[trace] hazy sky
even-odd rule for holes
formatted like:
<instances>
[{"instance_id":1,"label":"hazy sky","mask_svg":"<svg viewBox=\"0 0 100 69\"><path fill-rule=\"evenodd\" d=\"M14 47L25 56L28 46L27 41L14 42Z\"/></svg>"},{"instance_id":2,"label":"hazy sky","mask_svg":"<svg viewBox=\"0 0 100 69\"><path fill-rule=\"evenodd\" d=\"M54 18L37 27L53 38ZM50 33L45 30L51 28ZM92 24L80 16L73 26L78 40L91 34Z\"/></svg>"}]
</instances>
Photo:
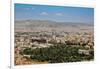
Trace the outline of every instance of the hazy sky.
<instances>
[{"instance_id":1,"label":"hazy sky","mask_svg":"<svg viewBox=\"0 0 100 69\"><path fill-rule=\"evenodd\" d=\"M49 20L56 21L60 22L58 21L63 22L73 22L77 23L75 22L86 23L93 23L94 21L94 9L93 8L89 8L75 7L70 7L64 6L66 7L62 6L53 6L43 5L39 5L25 4L15 4L15 20L27 20L25 19L29 20L27 19L38 20Z\"/></svg>"}]
</instances>

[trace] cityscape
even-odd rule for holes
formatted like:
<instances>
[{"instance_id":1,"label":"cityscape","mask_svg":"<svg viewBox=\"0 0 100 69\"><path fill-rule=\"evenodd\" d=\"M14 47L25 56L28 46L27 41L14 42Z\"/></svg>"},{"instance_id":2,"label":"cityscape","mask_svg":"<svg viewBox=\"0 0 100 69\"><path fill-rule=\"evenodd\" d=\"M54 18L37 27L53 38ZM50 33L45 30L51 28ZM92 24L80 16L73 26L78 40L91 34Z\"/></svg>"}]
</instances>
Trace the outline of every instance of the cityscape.
<instances>
[{"instance_id":1,"label":"cityscape","mask_svg":"<svg viewBox=\"0 0 100 69\"><path fill-rule=\"evenodd\" d=\"M15 12L14 31L14 61L15 65L26 65L39 64L58 63L78 62L87 61L93 61L94 59L94 9L92 8L71 7L59 6L38 5L24 4L15 4Z\"/></svg>"}]
</instances>

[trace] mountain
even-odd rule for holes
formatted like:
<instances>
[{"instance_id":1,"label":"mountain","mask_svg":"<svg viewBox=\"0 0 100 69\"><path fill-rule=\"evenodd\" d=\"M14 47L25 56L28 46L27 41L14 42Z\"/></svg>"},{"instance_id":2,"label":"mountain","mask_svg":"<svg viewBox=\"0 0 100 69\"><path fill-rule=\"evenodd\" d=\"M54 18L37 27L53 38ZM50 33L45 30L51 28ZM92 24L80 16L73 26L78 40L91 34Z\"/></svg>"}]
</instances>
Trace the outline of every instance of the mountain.
<instances>
[{"instance_id":1,"label":"mountain","mask_svg":"<svg viewBox=\"0 0 100 69\"><path fill-rule=\"evenodd\" d=\"M15 25L15 30L47 30L45 29L49 30L54 29L54 30L58 30L63 29L61 30L68 29L70 28L71 29L75 28L76 29L84 28L93 27L93 24L79 23L63 22L58 22L46 20L20 20L18 21L19 20L15 21L14 25L15 23L14 27Z\"/></svg>"}]
</instances>

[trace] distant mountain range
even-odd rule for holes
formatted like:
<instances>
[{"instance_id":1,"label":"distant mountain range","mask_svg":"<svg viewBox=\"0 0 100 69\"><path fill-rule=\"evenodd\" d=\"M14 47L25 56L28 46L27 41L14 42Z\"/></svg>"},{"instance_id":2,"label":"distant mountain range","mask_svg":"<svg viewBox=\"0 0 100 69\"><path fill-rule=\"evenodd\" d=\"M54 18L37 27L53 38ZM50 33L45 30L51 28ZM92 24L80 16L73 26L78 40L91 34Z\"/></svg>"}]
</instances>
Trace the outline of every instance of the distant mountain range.
<instances>
[{"instance_id":1,"label":"distant mountain range","mask_svg":"<svg viewBox=\"0 0 100 69\"><path fill-rule=\"evenodd\" d=\"M59 28L57 29L68 27L75 28L79 28L83 26L86 27L93 27L93 24L79 23L65 22L57 22L46 20L19 20L15 21L14 25L15 23L14 27L15 25L15 30L21 29L19 30L25 29L23 30L27 29L25 30L30 29L32 29L30 30L37 28Z\"/></svg>"}]
</instances>

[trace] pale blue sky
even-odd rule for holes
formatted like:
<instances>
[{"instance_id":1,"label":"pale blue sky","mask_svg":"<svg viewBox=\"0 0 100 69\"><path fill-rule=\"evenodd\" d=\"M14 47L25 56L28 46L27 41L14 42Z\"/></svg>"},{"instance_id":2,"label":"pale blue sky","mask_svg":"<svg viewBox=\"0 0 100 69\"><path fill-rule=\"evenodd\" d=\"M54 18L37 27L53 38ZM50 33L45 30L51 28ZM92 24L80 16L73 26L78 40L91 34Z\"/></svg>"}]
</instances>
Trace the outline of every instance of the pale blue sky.
<instances>
[{"instance_id":1,"label":"pale blue sky","mask_svg":"<svg viewBox=\"0 0 100 69\"><path fill-rule=\"evenodd\" d=\"M93 25L94 21L94 9L93 8L89 8L75 7L60 6L56 6L44 5L39 5L25 4L15 4L15 20L31 20L29 19L34 20L50 20L60 22L70 22L77 23L75 22L82 23L92 23Z\"/></svg>"}]
</instances>

